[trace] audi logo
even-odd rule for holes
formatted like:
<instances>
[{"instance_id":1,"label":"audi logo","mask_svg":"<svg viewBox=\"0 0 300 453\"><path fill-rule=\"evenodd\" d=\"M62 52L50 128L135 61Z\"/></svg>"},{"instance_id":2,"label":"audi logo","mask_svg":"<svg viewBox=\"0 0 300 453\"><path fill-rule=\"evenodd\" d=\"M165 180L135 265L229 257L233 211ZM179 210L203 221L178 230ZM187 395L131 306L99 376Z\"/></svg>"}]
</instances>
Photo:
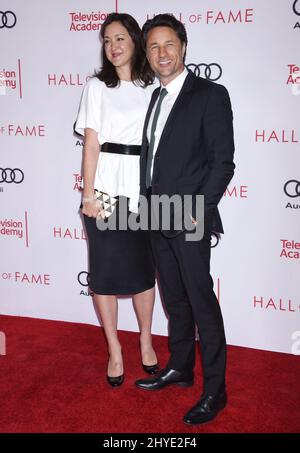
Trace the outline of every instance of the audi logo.
<instances>
[{"instance_id":1,"label":"audi logo","mask_svg":"<svg viewBox=\"0 0 300 453\"><path fill-rule=\"evenodd\" d=\"M218 233L212 232L211 237L211 248L212 248L216 247L219 243L220 239L220 235Z\"/></svg>"},{"instance_id":2,"label":"audi logo","mask_svg":"<svg viewBox=\"0 0 300 453\"><path fill-rule=\"evenodd\" d=\"M293 4L293 11L295 14L300 16L300 10L299 12L296 8L296 5L298 1L299 0L295 0Z\"/></svg>"},{"instance_id":3,"label":"audi logo","mask_svg":"<svg viewBox=\"0 0 300 453\"><path fill-rule=\"evenodd\" d=\"M221 78L222 74L222 69L220 65L216 63L212 63L208 64L204 63L197 64L191 63L187 65L186 64L186 68L192 72L198 77L203 76L207 79L212 81L216 81Z\"/></svg>"},{"instance_id":4,"label":"audi logo","mask_svg":"<svg viewBox=\"0 0 300 453\"><path fill-rule=\"evenodd\" d=\"M24 174L22 170L17 168L12 169L8 168L0 168L0 183L4 183L4 182L8 183L12 183L19 184L24 180Z\"/></svg>"},{"instance_id":5,"label":"audi logo","mask_svg":"<svg viewBox=\"0 0 300 453\"><path fill-rule=\"evenodd\" d=\"M296 180L290 180L286 182L284 186L284 191L287 196L291 198L293 198L300 197L300 182Z\"/></svg>"},{"instance_id":6,"label":"audi logo","mask_svg":"<svg viewBox=\"0 0 300 453\"><path fill-rule=\"evenodd\" d=\"M77 279L80 285L85 286L85 287L89 286L89 273L85 271L83 271L78 274Z\"/></svg>"},{"instance_id":7,"label":"audi logo","mask_svg":"<svg viewBox=\"0 0 300 453\"><path fill-rule=\"evenodd\" d=\"M4 11L6 12L0 11L0 29L5 28L12 28L16 25L17 19L15 14L11 11Z\"/></svg>"}]
</instances>

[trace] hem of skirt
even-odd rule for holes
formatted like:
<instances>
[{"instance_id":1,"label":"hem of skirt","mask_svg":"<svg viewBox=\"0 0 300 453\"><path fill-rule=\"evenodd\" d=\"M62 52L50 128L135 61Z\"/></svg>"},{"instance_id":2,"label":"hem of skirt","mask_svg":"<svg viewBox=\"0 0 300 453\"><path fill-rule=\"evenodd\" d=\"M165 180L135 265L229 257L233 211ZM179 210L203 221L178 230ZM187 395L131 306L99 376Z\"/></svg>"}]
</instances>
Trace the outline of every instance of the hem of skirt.
<instances>
[{"instance_id":1,"label":"hem of skirt","mask_svg":"<svg viewBox=\"0 0 300 453\"><path fill-rule=\"evenodd\" d=\"M154 284L148 285L137 290L138 289L130 290L124 290L120 291L116 290L101 290L97 289L97 291L90 287L89 287L91 291L92 292L99 295L124 295L134 295L145 291L154 287L155 285L155 281L152 283Z\"/></svg>"}]
</instances>

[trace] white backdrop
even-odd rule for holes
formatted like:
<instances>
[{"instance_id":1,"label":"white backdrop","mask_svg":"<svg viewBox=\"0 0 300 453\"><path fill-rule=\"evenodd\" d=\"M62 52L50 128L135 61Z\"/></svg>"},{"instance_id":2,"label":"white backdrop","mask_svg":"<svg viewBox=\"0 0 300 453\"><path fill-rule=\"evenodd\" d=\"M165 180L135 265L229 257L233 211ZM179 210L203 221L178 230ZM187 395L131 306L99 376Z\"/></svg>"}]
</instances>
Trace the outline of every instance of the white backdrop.
<instances>
[{"instance_id":1,"label":"white backdrop","mask_svg":"<svg viewBox=\"0 0 300 453\"><path fill-rule=\"evenodd\" d=\"M0 309L3 314L98 324L87 286L87 248L81 219L79 215L82 141L72 133L84 81L100 64L99 28L108 13L116 10L132 14L142 26L147 18L162 12L171 12L186 25L189 41L186 63L194 70L225 85L231 96L234 114L236 153L236 173L219 205L226 233L212 251L212 273L223 314L229 344L290 353L299 353L298 342L300 326L299 270L300 158L299 129L300 107L299 47L300 25L300 1L286 0L214 0L156 0L146 3L135 0L86 0L42 2L37 0L0 0L0 150L0 288L1 294ZM129 299L120 299L119 329L137 331L137 322ZM157 292L153 326L153 333L167 335L167 321Z\"/></svg>"}]
</instances>

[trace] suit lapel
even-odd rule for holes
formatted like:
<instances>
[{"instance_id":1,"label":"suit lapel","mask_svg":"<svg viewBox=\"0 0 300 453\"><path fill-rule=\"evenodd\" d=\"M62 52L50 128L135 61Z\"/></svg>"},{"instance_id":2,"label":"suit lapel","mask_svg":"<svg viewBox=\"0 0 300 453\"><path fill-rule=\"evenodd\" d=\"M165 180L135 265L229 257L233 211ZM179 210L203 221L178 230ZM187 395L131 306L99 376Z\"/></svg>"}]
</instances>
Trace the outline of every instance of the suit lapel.
<instances>
[{"instance_id":1,"label":"suit lapel","mask_svg":"<svg viewBox=\"0 0 300 453\"><path fill-rule=\"evenodd\" d=\"M157 149L158 149L161 144L163 140L171 130L172 128L172 121L177 112L180 111L181 106L182 106L186 99L186 96L191 89L192 89L194 76L190 71L188 75L187 75L182 87L172 108L163 129Z\"/></svg>"}]
</instances>

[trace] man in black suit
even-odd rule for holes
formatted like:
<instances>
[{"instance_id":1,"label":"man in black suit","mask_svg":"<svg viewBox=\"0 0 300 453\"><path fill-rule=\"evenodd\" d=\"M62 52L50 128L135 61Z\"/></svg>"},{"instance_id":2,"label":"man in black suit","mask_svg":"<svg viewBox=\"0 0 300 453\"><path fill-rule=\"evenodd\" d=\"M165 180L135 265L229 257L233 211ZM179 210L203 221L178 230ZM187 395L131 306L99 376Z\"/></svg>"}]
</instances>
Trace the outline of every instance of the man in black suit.
<instances>
[{"instance_id":1,"label":"man in black suit","mask_svg":"<svg viewBox=\"0 0 300 453\"><path fill-rule=\"evenodd\" d=\"M195 324L198 329L202 355L204 386L200 399L182 419L188 424L199 424L213 419L226 404L227 398L225 383L226 353L226 341L221 311L213 289L213 283L210 274L210 240L212 231L224 233L217 206L234 172L233 154L234 148L231 105L227 90L222 86L189 73L184 65L187 42L186 32L182 23L170 14L159 14L144 24L143 34L148 60L161 82L161 87L154 91L146 117L142 142L140 188L142 196L163 195L193 195L192 216L193 223L203 222L203 218L195 218L195 195L204 194L204 234L200 241L187 241L185 232L166 230L151 231L151 239L164 302L169 316L169 338L170 356L167 366L155 377L136 381L137 387L147 390L157 390L172 384L176 384L185 387L193 384L195 359Z\"/></svg>"}]
</instances>

